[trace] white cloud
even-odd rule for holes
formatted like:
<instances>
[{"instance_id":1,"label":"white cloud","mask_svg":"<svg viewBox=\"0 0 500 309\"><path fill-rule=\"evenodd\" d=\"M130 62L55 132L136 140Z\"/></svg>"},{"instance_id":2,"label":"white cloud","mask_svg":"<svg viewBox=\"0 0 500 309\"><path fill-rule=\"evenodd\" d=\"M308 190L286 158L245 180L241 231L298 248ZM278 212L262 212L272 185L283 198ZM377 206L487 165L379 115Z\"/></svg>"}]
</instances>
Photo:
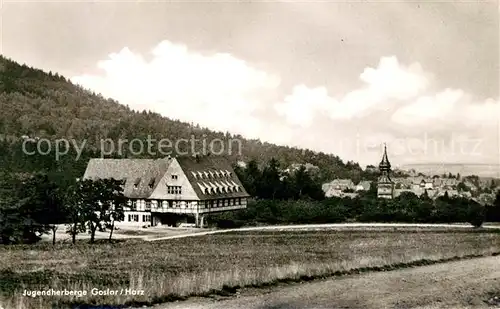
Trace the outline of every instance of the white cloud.
<instances>
[{"instance_id":1,"label":"white cloud","mask_svg":"<svg viewBox=\"0 0 500 309\"><path fill-rule=\"evenodd\" d=\"M257 136L261 126L260 121L252 116L252 112L261 107L262 103L259 99L259 93L275 89L280 82L277 77L252 67L246 62L227 54L205 55L188 50L186 46L163 41L152 51L153 59L147 63L141 55L136 54L125 48L117 53L111 54L108 59L99 62L97 66L105 71L104 76L85 75L73 77L72 81L102 94L113 98L135 109L150 109L171 118L198 123L216 130L225 130L250 136Z\"/></svg>"},{"instance_id":2,"label":"white cloud","mask_svg":"<svg viewBox=\"0 0 500 309\"><path fill-rule=\"evenodd\" d=\"M424 72L418 62L408 66L399 64L397 57L382 57L377 68L366 68L360 75L360 79L365 85L346 94L337 99L328 95L327 91L324 87L314 88L309 88L304 85L296 86L291 95L287 96L283 102L276 104L275 108L279 115L285 116L289 123L306 127L312 125L315 115L326 112L333 119L342 119L346 120L356 117L362 117L375 109L379 109L392 100L406 100L416 96L428 86L430 76Z\"/></svg>"},{"instance_id":3,"label":"white cloud","mask_svg":"<svg viewBox=\"0 0 500 309\"><path fill-rule=\"evenodd\" d=\"M464 97L464 92L460 90L447 89L433 96L422 96L415 100L414 103L404 106L395 111L391 120L397 123L406 125L419 124L425 121L436 121L446 119L453 111L454 106Z\"/></svg>"},{"instance_id":4,"label":"white cloud","mask_svg":"<svg viewBox=\"0 0 500 309\"><path fill-rule=\"evenodd\" d=\"M484 102L477 102L473 101L471 96L458 89L446 89L432 96L422 96L410 103L397 109L391 117L392 121L400 125L418 127L446 128L450 130L459 127L490 126L498 124L500 120L500 101L489 99Z\"/></svg>"},{"instance_id":5,"label":"white cloud","mask_svg":"<svg viewBox=\"0 0 500 309\"><path fill-rule=\"evenodd\" d=\"M326 88L322 87L313 89L309 88L304 85L299 85L294 87L292 94L284 98L284 103L275 105L275 109L279 115L285 116L288 122L292 124L304 126L310 126L315 116L318 111L326 111L328 108L336 103L333 99L328 96Z\"/></svg>"},{"instance_id":6,"label":"white cloud","mask_svg":"<svg viewBox=\"0 0 500 309\"><path fill-rule=\"evenodd\" d=\"M355 159L364 163L376 164L380 159L379 146L386 141L396 161L436 161L449 162L472 161L490 161L498 154L498 131L497 126L500 121L500 100L489 99L483 102L474 101L473 95L459 89L448 88L431 93L433 76L423 70L418 62L407 66L400 64L395 57L383 57L376 68L366 68L360 75L363 86L341 95L332 96L325 87L310 88L304 85L296 86L290 94L274 107L278 114L286 119L290 125L302 127L300 132L312 132L310 142L302 141L303 146L316 144L316 149L325 149L346 159ZM319 116L329 116L331 120L329 124L319 123ZM338 134L332 134L331 128L342 128ZM440 146L431 152L428 148L436 143ZM482 147L477 146L479 140Z\"/></svg>"},{"instance_id":7,"label":"white cloud","mask_svg":"<svg viewBox=\"0 0 500 309\"><path fill-rule=\"evenodd\" d=\"M285 96L281 102L273 105L270 94L279 94L279 78L251 66L247 63L228 54L207 55L190 51L186 46L163 41L152 52L153 59L149 61L125 48L97 64L104 72L103 76L85 75L74 77L73 81L102 94L113 98L136 109L150 109L170 118L193 122L212 129L237 133L249 138L258 138L270 142L310 148L339 155L345 160L355 160L365 164L377 164L380 159L382 143L387 142L393 163L401 162L450 161L473 160L491 161L495 154L498 160L498 125L500 114L500 100L473 101L473 96L460 89L445 89L431 94L432 75L425 73L417 62L408 66L399 63L396 57L382 57L376 67L364 69L359 76L362 85L344 94L335 94L324 86L312 88L298 82L290 94ZM471 140L481 137L483 142L479 152L481 156L471 154L473 146L472 141L464 147L467 153L452 151L451 142L456 140L456 136L465 136ZM429 145L434 145L434 140L438 141L441 149L426 152ZM324 122L325 116L330 122Z\"/></svg>"},{"instance_id":8,"label":"white cloud","mask_svg":"<svg viewBox=\"0 0 500 309\"><path fill-rule=\"evenodd\" d=\"M415 96L425 89L428 85L430 77L429 74L423 72L421 65L418 63L414 63L409 66L405 66L399 63L396 57L382 57L377 68L378 69L366 68L359 78L369 86L365 90L378 98L378 101L389 98L404 100Z\"/></svg>"}]
</instances>

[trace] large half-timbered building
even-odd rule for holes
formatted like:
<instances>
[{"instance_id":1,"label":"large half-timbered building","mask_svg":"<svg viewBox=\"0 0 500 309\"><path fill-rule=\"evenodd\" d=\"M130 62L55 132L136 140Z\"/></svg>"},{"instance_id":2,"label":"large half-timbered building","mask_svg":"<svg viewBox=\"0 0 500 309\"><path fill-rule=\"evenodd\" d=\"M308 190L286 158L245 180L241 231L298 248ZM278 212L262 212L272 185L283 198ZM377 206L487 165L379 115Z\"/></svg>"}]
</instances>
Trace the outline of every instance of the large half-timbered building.
<instances>
[{"instance_id":1,"label":"large half-timbered building","mask_svg":"<svg viewBox=\"0 0 500 309\"><path fill-rule=\"evenodd\" d=\"M176 225L181 217L194 219L196 226L204 226L206 214L246 208L248 195L227 159L217 156L186 156L182 157L157 159L90 159L83 179L98 179L113 178L125 181L124 188L124 194L128 199L128 205L126 209L123 224L141 226L148 225L155 226L159 224Z\"/></svg>"}]
</instances>

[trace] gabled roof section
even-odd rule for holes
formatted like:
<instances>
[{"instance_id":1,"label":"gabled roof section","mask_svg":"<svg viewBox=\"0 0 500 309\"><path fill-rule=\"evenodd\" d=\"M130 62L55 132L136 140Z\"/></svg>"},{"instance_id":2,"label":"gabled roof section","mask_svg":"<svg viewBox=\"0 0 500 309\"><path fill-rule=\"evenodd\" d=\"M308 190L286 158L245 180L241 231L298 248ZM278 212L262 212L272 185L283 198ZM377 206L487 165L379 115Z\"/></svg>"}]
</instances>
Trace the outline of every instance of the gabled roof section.
<instances>
[{"instance_id":1,"label":"gabled roof section","mask_svg":"<svg viewBox=\"0 0 500 309\"><path fill-rule=\"evenodd\" d=\"M113 178L119 180L125 180L124 195L129 198L148 198L154 190L163 176L166 172L171 160L167 158L154 160L155 159L102 159L91 159L89 162L83 178L86 179L98 179Z\"/></svg>"},{"instance_id":2,"label":"gabled roof section","mask_svg":"<svg viewBox=\"0 0 500 309\"><path fill-rule=\"evenodd\" d=\"M219 156L200 156L196 157L190 156L183 156L175 158L178 162L200 200L226 198L245 197L249 196L241 182L236 175L230 163L226 158ZM239 188L239 190L226 190L230 186L234 186ZM194 177L192 172L199 175L203 174L204 178L198 177ZM209 189L204 191L201 187Z\"/></svg>"}]
</instances>

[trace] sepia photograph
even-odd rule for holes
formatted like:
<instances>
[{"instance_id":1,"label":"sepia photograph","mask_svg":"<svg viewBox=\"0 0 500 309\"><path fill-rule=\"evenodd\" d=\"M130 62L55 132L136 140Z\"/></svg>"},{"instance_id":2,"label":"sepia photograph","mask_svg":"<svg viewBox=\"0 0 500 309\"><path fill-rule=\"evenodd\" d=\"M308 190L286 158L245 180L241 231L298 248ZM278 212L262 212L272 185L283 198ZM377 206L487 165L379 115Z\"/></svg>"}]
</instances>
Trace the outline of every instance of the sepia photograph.
<instances>
[{"instance_id":1,"label":"sepia photograph","mask_svg":"<svg viewBox=\"0 0 500 309\"><path fill-rule=\"evenodd\" d=\"M500 309L500 2L493 0L0 0L0 309L468 309Z\"/></svg>"}]
</instances>

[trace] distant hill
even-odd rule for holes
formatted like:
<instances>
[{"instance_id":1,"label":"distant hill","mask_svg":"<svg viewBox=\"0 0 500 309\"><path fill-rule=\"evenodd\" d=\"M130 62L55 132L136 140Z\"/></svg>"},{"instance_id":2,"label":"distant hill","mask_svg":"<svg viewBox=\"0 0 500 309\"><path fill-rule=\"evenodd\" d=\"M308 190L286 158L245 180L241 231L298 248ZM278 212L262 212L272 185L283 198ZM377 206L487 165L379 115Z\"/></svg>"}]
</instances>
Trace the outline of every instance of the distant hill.
<instances>
[{"instance_id":1,"label":"distant hill","mask_svg":"<svg viewBox=\"0 0 500 309\"><path fill-rule=\"evenodd\" d=\"M451 173L455 175L458 173L463 176L471 175L475 175L479 176L483 178L500 178L500 164L496 165L488 164L483 164L479 163L475 164L459 163L449 163L445 164L441 163L424 163L420 164L407 164L400 167L401 169L406 170L414 169L427 175L440 175L444 173Z\"/></svg>"},{"instance_id":2,"label":"distant hill","mask_svg":"<svg viewBox=\"0 0 500 309\"><path fill-rule=\"evenodd\" d=\"M174 141L183 138L189 139L193 135L197 138L205 137L208 143L215 138L226 141L231 138L239 138L242 144L242 154L234 153L228 157L234 162L238 160L247 161L254 159L260 162L267 162L274 156L285 166L295 163L309 163L320 167L323 177L359 178L362 173L360 166L353 162L343 162L338 156L308 150L276 145L255 140L246 139L238 135L233 135L227 132L217 132L184 122L173 120L150 111L135 111L126 106L73 84L60 75L21 65L0 55L0 131L0 136L9 143L4 142L0 148L0 161L14 169L23 170L36 169L37 164L56 166L48 158L27 164L22 161L30 158L19 154L19 149L12 149L12 142L18 140L16 147L20 147L19 137L24 136L53 139L62 138L72 138L78 141L87 140L85 160L100 153L93 152L99 148L99 139L110 138L114 140L139 138L144 140L149 135L157 139L166 138ZM80 162L72 167L64 167L76 169L73 174L83 173L84 162ZM141 157L151 157L147 153ZM123 156L130 157L126 152Z\"/></svg>"}]
</instances>

